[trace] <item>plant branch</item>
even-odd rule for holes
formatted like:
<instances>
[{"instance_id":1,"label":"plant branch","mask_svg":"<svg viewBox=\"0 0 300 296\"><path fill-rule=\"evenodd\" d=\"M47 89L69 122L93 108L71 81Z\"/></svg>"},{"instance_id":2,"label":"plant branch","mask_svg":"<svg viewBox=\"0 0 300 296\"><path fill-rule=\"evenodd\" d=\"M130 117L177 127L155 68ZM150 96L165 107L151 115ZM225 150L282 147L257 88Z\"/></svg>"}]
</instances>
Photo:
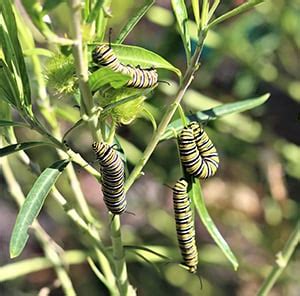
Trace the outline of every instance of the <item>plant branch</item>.
<instances>
[{"instance_id":1,"label":"plant branch","mask_svg":"<svg viewBox=\"0 0 300 296\"><path fill-rule=\"evenodd\" d=\"M76 41L73 45L73 53L75 66L76 70L76 74L78 78L79 86L81 94L81 104L83 115L83 119L88 121L89 126L91 127L90 129L93 134L93 138L96 139L99 137L96 130L98 118L94 115L93 117L93 100L91 91L89 86L88 79L88 70L87 61L83 55L84 49L82 41L81 26L81 0L69 0L70 7L71 13L71 31L73 39Z\"/></svg>"},{"instance_id":2,"label":"plant branch","mask_svg":"<svg viewBox=\"0 0 300 296\"><path fill-rule=\"evenodd\" d=\"M71 13L71 34L74 40L73 49L73 53L75 64L76 72L79 82L79 87L81 92L82 98L82 108L84 109L84 113L90 116L91 115L90 110L92 110L93 105L93 101L91 92L88 83L88 69L83 54L83 49L81 29L81 0L69 0L69 2Z\"/></svg>"},{"instance_id":3,"label":"plant branch","mask_svg":"<svg viewBox=\"0 0 300 296\"><path fill-rule=\"evenodd\" d=\"M87 121L94 140L99 142L100 138L100 134L97 129L98 123L98 117L94 115L93 106L93 100L91 92L88 83L88 68L83 56L84 49L82 44L81 27L80 29L81 19L81 0L69 0L71 11L72 29L73 39L77 40L77 43L73 45L73 52L74 60L76 68L76 73L79 80L79 86L81 93L81 98L82 104L84 111L83 119ZM128 282L126 265L125 258L120 262L114 261L116 269L118 269L117 265L118 266L122 266L122 270L125 272L122 275L124 286L126 288L130 287ZM116 233L120 239L117 243L117 246L113 244L114 251L116 247L123 249L120 228L116 229ZM126 294L124 294L121 286L119 284L119 291L121 295L128 295L126 290ZM115 217L114 221L111 223L114 225L119 221L119 217ZM117 277L117 282L119 279Z\"/></svg>"},{"instance_id":4,"label":"plant branch","mask_svg":"<svg viewBox=\"0 0 300 296\"><path fill-rule=\"evenodd\" d=\"M120 216L116 215L110 214L111 219L113 219L111 226L111 233L112 245L113 255L115 266L115 272L116 276L117 284L119 288L120 295L136 295L135 291L128 281L127 268L126 264L124 247L122 242Z\"/></svg>"},{"instance_id":5,"label":"plant branch","mask_svg":"<svg viewBox=\"0 0 300 296\"><path fill-rule=\"evenodd\" d=\"M143 168L149 159L160 140L161 137L164 133L167 127L178 107L193 79L194 75L198 68L199 64L199 60L202 50L204 42L206 35L206 30L205 28L199 32L199 41L189 67L188 67L186 72L182 80L179 88L175 96L173 103L169 106L157 129L153 135L141 158L137 164L132 171L125 184L125 191L127 192L136 179L139 177Z\"/></svg>"},{"instance_id":6,"label":"plant branch","mask_svg":"<svg viewBox=\"0 0 300 296\"><path fill-rule=\"evenodd\" d=\"M278 253L276 257L277 257L276 263L267 277L260 288L257 294L259 296L263 296L268 295L273 286L287 265L298 244L300 243L300 220L299 220L296 226L291 234L282 251Z\"/></svg>"}]
</instances>

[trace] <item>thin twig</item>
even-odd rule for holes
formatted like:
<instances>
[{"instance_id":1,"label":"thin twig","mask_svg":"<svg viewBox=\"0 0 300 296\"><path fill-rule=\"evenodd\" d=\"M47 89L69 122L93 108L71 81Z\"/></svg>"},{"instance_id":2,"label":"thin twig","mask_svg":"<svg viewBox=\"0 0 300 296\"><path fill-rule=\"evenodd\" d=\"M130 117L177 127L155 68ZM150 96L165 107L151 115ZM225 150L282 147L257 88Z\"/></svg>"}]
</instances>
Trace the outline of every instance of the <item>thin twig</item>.
<instances>
[{"instance_id":1,"label":"thin twig","mask_svg":"<svg viewBox=\"0 0 300 296\"><path fill-rule=\"evenodd\" d=\"M276 263L267 277L260 288L257 294L259 296L263 296L268 295L273 286L283 271L286 267L289 261L297 246L300 242L300 220L299 220L290 236L281 252L278 253Z\"/></svg>"}]
</instances>

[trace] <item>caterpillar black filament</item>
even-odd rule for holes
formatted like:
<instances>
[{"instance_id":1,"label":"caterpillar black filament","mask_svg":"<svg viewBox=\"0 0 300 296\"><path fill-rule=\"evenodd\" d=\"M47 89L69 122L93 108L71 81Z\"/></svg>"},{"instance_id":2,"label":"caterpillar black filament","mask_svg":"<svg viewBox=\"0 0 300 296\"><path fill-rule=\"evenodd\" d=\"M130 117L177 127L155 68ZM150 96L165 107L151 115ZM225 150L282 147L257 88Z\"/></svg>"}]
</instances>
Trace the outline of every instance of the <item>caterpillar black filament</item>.
<instances>
[{"instance_id":1,"label":"caterpillar black filament","mask_svg":"<svg viewBox=\"0 0 300 296\"><path fill-rule=\"evenodd\" d=\"M129 75L131 78L127 84L128 87L139 88L150 88L156 86L158 81L158 76L157 71L153 68L143 69L138 66L134 67L129 65L125 65L120 62L110 46L106 44L102 44L95 47L92 53L92 58L94 62L99 66L108 67L114 71Z\"/></svg>"},{"instance_id":2,"label":"caterpillar black filament","mask_svg":"<svg viewBox=\"0 0 300 296\"><path fill-rule=\"evenodd\" d=\"M96 155L100 165L100 170L102 178L102 190L105 204L109 210L114 214L122 214L126 210L127 204L125 196L124 187L124 165L120 157L116 151L106 143L93 143L92 147Z\"/></svg>"},{"instance_id":3,"label":"caterpillar black filament","mask_svg":"<svg viewBox=\"0 0 300 296\"><path fill-rule=\"evenodd\" d=\"M195 122L191 122L187 127L183 128L178 138L180 154L181 161L184 167L189 174L202 179L205 179L214 175L218 169L219 163L219 159L218 154L215 147L210 139L199 123Z\"/></svg>"},{"instance_id":4,"label":"caterpillar black filament","mask_svg":"<svg viewBox=\"0 0 300 296\"><path fill-rule=\"evenodd\" d=\"M188 268L190 272L195 273L197 269L198 259L198 254L195 239L195 231L194 229L192 213L190 205L190 200L187 193L188 184L185 179L178 180L173 188L173 199L176 227L178 241L184 263Z\"/></svg>"}]
</instances>

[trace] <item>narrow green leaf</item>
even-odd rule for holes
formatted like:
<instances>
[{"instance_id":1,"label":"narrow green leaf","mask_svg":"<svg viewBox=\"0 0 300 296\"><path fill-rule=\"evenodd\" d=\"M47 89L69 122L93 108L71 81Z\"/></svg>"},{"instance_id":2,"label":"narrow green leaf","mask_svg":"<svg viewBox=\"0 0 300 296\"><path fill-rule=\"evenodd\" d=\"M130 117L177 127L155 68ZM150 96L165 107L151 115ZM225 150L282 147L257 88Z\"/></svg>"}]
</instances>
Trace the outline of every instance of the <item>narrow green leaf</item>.
<instances>
[{"instance_id":1,"label":"narrow green leaf","mask_svg":"<svg viewBox=\"0 0 300 296\"><path fill-rule=\"evenodd\" d=\"M0 120L0 127L18 126L21 127L30 127L24 123L20 122L16 122L4 120Z\"/></svg>"},{"instance_id":2,"label":"narrow green leaf","mask_svg":"<svg viewBox=\"0 0 300 296\"><path fill-rule=\"evenodd\" d=\"M36 141L34 142L26 142L15 144L10 145L0 149L0 157L1 157L17 152L21 150L24 150L39 146L46 145L50 145L50 143L40 141Z\"/></svg>"},{"instance_id":3,"label":"narrow green leaf","mask_svg":"<svg viewBox=\"0 0 300 296\"><path fill-rule=\"evenodd\" d=\"M122 63L131 65L135 66L139 66L147 68L152 67L160 69L165 69L174 72L179 77L181 77L181 73L179 69L175 67L162 57L155 53L140 47L127 45L115 44L111 44L112 47L115 53Z\"/></svg>"},{"instance_id":4,"label":"narrow green leaf","mask_svg":"<svg viewBox=\"0 0 300 296\"><path fill-rule=\"evenodd\" d=\"M191 0L193 10L195 21L196 23L198 28L199 28L200 22L200 13L199 4L199 0Z\"/></svg>"},{"instance_id":5,"label":"narrow green leaf","mask_svg":"<svg viewBox=\"0 0 300 296\"><path fill-rule=\"evenodd\" d=\"M132 251L136 252L140 250L141 251L147 252L157 256L163 259L165 259L171 261L172 259L165 255L158 253L160 252L155 251L148 247L135 245L124 245L125 250Z\"/></svg>"},{"instance_id":6,"label":"narrow green leaf","mask_svg":"<svg viewBox=\"0 0 300 296\"><path fill-rule=\"evenodd\" d=\"M69 162L69 160L61 160L56 162L42 172L42 173L35 182L33 186L27 196L18 214L13 230L10 242L10 258L18 257L23 250L29 237L28 232L27 234L28 229L31 225L40 212L43 205L48 194L62 172Z\"/></svg>"},{"instance_id":7,"label":"narrow green leaf","mask_svg":"<svg viewBox=\"0 0 300 296\"><path fill-rule=\"evenodd\" d=\"M210 120L214 120L220 117L236 113L240 113L245 111L250 110L261 105L267 101L270 95L271 94L265 94L259 97L231 103L222 104L216 107L207 110L201 111L187 117L187 121L197 120L203 122L209 121ZM178 133L183 127L181 118L170 123L167 128L165 134L161 137L161 141L172 138L174 135L173 130L176 130Z\"/></svg>"},{"instance_id":8,"label":"narrow green leaf","mask_svg":"<svg viewBox=\"0 0 300 296\"><path fill-rule=\"evenodd\" d=\"M191 50L190 35L188 29L188 17L187 10L185 5L184 0L171 0L173 10L176 17L179 29L180 34L183 42L186 53L186 57L188 62L190 61L191 54Z\"/></svg>"},{"instance_id":9,"label":"narrow green leaf","mask_svg":"<svg viewBox=\"0 0 300 296\"><path fill-rule=\"evenodd\" d=\"M103 85L109 84L114 88L119 88L123 86L128 82L131 77L128 75L123 74L118 72L116 72L108 68L100 68L100 69L92 73L89 77L89 86L90 84L91 91L96 91L100 89Z\"/></svg>"},{"instance_id":10,"label":"narrow green leaf","mask_svg":"<svg viewBox=\"0 0 300 296\"><path fill-rule=\"evenodd\" d=\"M219 247L231 263L233 266L234 270L237 270L238 266L238 262L236 258L227 243L222 236L211 218L206 208L206 207L203 195L201 190L200 183L198 179L197 178L193 184L193 186L190 195L192 199L198 214L202 222L207 230L208 231L215 242Z\"/></svg>"},{"instance_id":11,"label":"narrow green leaf","mask_svg":"<svg viewBox=\"0 0 300 296\"><path fill-rule=\"evenodd\" d=\"M214 27L216 25L230 18L245 12L251 9L264 1L265 0L251 0L247 1L237 7L226 13L220 16L214 20L208 25L208 29L210 29Z\"/></svg>"},{"instance_id":12,"label":"narrow green leaf","mask_svg":"<svg viewBox=\"0 0 300 296\"><path fill-rule=\"evenodd\" d=\"M102 9L102 8L104 1L105 0L97 0L97 1L94 6L90 12L88 17L86 21L88 23L92 23L97 18L99 14Z\"/></svg>"},{"instance_id":13,"label":"narrow green leaf","mask_svg":"<svg viewBox=\"0 0 300 296\"><path fill-rule=\"evenodd\" d=\"M15 80L10 70L3 60L1 58L0 61L0 92L1 98L10 104L16 107L16 108L20 106L20 96L16 81Z\"/></svg>"},{"instance_id":14,"label":"narrow green leaf","mask_svg":"<svg viewBox=\"0 0 300 296\"><path fill-rule=\"evenodd\" d=\"M149 119L152 124L153 129L155 132L157 128L157 124L155 119L153 115L150 110L146 107L144 106L143 110L144 116L145 118Z\"/></svg>"},{"instance_id":15,"label":"narrow green leaf","mask_svg":"<svg viewBox=\"0 0 300 296\"><path fill-rule=\"evenodd\" d=\"M17 72L16 74L20 77L23 85L24 101L26 106L31 106L31 93L29 81L21 46L18 37L18 30L13 10L11 1L2 1L2 15L4 19L11 42L11 46L13 50L11 54L13 58L13 62Z\"/></svg>"},{"instance_id":16,"label":"narrow green leaf","mask_svg":"<svg viewBox=\"0 0 300 296\"><path fill-rule=\"evenodd\" d=\"M104 39L107 26L108 20L111 16L110 13L110 9L112 0L104 0L102 5L102 9L100 9L98 14L96 18L96 34L97 38L96 39L102 42Z\"/></svg>"},{"instance_id":17,"label":"narrow green leaf","mask_svg":"<svg viewBox=\"0 0 300 296\"><path fill-rule=\"evenodd\" d=\"M123 27L118 37L115 42L116 44L120 44L123 43L123 42L128 35L133 29L140 20L147 12L151 7L154 4L155 0L147 0L145 4L138 10L134 16L130 18L126 25Z\"/></svg>"}]
</instances>

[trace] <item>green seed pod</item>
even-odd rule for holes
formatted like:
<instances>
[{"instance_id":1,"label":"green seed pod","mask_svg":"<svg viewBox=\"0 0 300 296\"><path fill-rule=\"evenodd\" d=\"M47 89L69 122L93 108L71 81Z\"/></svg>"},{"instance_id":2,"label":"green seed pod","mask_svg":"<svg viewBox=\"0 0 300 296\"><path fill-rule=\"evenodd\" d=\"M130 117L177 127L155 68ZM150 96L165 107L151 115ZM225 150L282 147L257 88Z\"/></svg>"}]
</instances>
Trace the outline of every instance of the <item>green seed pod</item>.
<instances>
[{"instance_id":1,"label":"green seed pod","mask_svg":"<svg viewBox=\"0 0 300 296\"><path fill-rule=\"evenodd\" d=\"M73 94L77 89L77 79L75 73L75 68L73 58L71 55L67 57L63 55L59 54L60 55L54 55L49 61L45 73L46 80L48 81L48 86L53 89L56 95L61 96L65 94Z\"/></svg>"},{"instance_id":2,"label":"green seed pod","mask_svg":"<svg viewBox=\"0 0 300 296\"><path fill-rule=\"evenodd\" d=\"M125 87L118 89L110 89L104 93L99 93L97 99L101 107L104 108L102 115L105 117L110 117L117 123L123 124L125 125L129 124L140 114L143 109L144 101L146 98L143 91L139 89L134 89Z\"/></svg>"}]
</instances>

